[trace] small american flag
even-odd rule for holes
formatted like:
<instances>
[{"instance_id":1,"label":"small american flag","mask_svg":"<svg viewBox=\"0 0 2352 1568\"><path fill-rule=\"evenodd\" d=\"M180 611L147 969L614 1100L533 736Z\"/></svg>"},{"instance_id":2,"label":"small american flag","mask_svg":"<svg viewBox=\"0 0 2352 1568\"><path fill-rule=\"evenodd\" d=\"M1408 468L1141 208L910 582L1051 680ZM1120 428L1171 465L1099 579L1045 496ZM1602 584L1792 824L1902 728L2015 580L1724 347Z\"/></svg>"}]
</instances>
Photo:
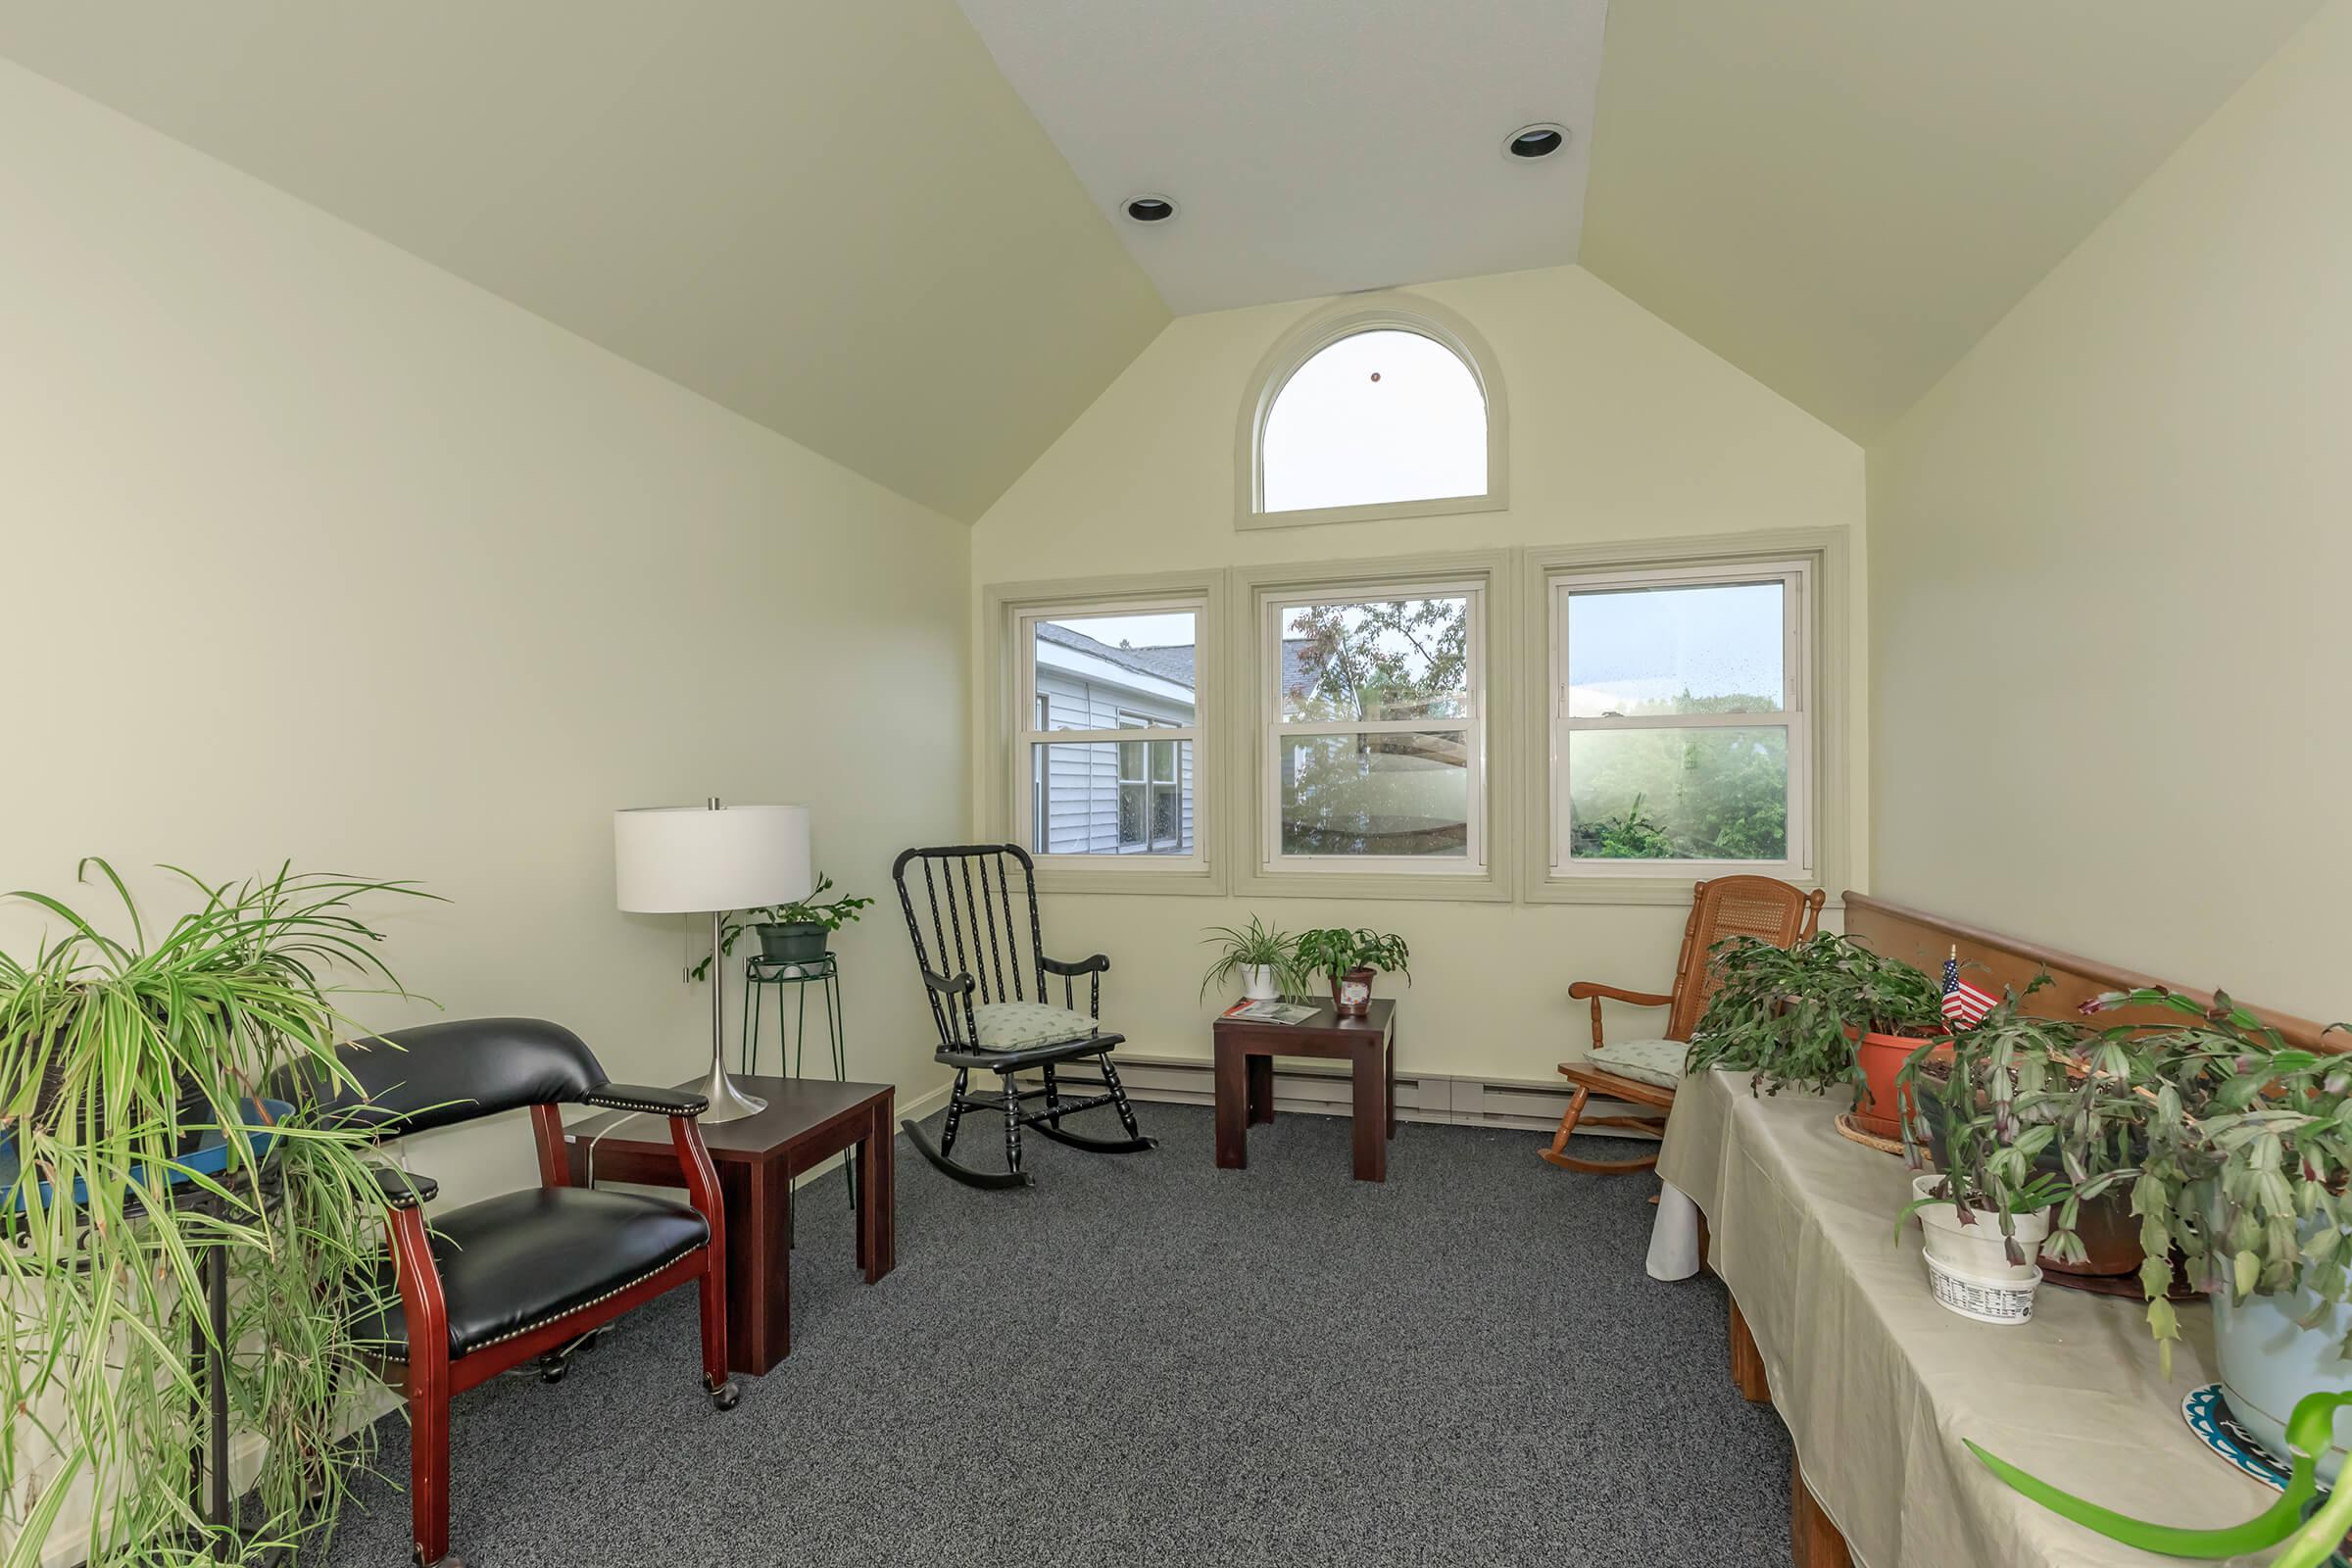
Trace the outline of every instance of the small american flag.
<instances>
[{"instance_id":1,"label":"small american flag","mask_svg":"<svg viewBox=\"0 0 2352 1568\"><path fill-rule=\"evenodd\" d=\"M1940 1009L1943 1018L1955 1021L1961 1028L1974 1027L1996 1005L1997 999L1962 981L1955 945L1943 968L1943 989Z\"/></svg>"}]
</instances>

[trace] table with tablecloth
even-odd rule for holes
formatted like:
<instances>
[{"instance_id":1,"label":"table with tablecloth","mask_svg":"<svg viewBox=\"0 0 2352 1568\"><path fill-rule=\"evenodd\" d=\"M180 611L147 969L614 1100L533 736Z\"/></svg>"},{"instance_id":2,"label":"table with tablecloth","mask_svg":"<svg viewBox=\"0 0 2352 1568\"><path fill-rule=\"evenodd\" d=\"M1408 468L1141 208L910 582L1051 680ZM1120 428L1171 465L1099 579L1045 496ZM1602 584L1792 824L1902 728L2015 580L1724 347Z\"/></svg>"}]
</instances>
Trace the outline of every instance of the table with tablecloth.
<instances>
[{"instance_id":1,"label":"table with tablecloth","mask_svg":"<svg viewBox=\"0 0 2352 1568\"><path fill-rule=\"evenodd\" d=\"M2184 1304L2171 1379L2162 1376L2141 1301L2041 1286L2031 1322L2001 1327L1966 1320L1936 1303L1925 1276L1916 1222L1897 1223L1913 1176L1902 1159L1847 1141L1834 1126L1843 1098L1752 1096L1747 1075L1704 1071L1681 1086L1660 1152L1658 1174L1667 1183L1650 1268L1663 1277L1697 1267L1685 1195L1708 1219L1708 1263L1726 1284L1760 1354L1773 1400L1792 1436L1805 1485L1863 1568L2146 1568L2173 1560L2126 1547L2048 1513L1996 1481L1961 1444L1965 1437L2055 1485L2135 1517L2195 1528L2244 1521L2276 1498L2199 1445L2180 1414L2183 1396L2214 1378L2209 1308Z\"/></svg>"}]
</instances>

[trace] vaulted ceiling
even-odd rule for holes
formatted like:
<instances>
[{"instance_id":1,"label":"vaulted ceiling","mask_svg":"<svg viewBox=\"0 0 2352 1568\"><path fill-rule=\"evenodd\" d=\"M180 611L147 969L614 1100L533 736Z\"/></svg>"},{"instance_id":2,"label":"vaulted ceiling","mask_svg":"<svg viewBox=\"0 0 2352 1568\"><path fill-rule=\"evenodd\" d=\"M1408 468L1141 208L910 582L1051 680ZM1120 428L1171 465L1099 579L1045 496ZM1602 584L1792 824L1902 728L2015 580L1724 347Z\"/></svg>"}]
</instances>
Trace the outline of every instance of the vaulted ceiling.
<instances>
[{"instance_id":1,"label":"vaulted ceiling","mask_svg":"<svg viewBox=\"0 0 2352 1568\"><path fill-rule=\"evenodd\" d=\"M1178 311L1213 308L1580 260L1605 281L1830 423L1866 442L1921 394L2318 8L2319 0L520 0L325 4L311 0L90 0L0 5L0 54L240 168L951 515L976 517ZM1533 120L1568 126L1566 150L1532 166L1502 158L1504 135ZM1129 194L1171 196L1178 219L1148 228L1117 215Z\"/></svg>"},{"instance_id":2,"label":"vaulted ceiling","mask_svg":"<svg viewBox=\"0 0 2352 1568\"><path fill-rule=\"evenodd\" d=\"M947 514L974 518L1156 334L1169 314L950 0L168 0L0 4L0 54L271 183Z\"/></svg>"},{"instance_id":3,"label":"vaulted ceiling","mask_svg":"<svg viewBox=\"0 0 2352 1568\"><path fill-rule=\"evenodd\" d=\"M1919 398L2049 270L2065 257L2310 16L2317 0L1612 0L1582 262L1598 276L1819 417L1865 444Z\"/></svg>"}]
</instances>

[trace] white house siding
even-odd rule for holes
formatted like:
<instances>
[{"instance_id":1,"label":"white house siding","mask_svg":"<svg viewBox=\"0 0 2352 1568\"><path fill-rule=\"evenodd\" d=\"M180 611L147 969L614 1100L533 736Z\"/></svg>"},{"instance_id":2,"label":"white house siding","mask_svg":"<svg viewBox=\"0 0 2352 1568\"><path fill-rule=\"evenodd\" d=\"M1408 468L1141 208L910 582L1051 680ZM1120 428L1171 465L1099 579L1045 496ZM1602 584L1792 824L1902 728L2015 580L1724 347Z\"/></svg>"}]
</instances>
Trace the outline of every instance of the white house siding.
<instances>
[{"instance_id":1,"label":"white house siding","mask_svg":"<svg viewBox=\"0 0 2352 1568\"><path fill-rule=\"evenodd\" d=\"M1049 746L1049 775L1046 781L1047 854L1118 854L1118 760L1116 743ZM1111 729L1119 727L1121 713L1188 726L1196 720L1193 708L1170 698L1042 666L1037 673L1037 691L1049 708L1048 727L1061 729ZM1184 744L1178 748L1182 849L1189 854L1194 841L1193 748Z\"/></svg>"}]
</instances>

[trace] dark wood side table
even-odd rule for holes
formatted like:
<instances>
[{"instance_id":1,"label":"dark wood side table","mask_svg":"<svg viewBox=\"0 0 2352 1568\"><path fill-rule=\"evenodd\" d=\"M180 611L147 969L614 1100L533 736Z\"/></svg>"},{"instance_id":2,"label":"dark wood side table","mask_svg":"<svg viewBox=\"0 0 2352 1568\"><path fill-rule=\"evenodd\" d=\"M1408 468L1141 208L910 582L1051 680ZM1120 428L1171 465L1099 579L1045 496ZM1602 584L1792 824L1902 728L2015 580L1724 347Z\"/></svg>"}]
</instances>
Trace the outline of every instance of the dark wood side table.
<instances>
[{"instance_id":1,"label":"dark wood side table","mask_svg":"<svg viewBox=\"0 0 2352 1568\"><path fill-rule=\"evenodd\" d=\"M1214 1024L1215 1157L1219 1168L1247 1167L1247 1126L1274 1121L1273 1057L1279 1055L1345 1059L1352 1064L1353 1174L1356 1180L1385 1182L1389 1142L1396 1130L1394 1086L1396 1034L1394 1000L1374 999L1365 1017L1340 1017L1328 1003L1314 1016L1293 1026L1219 1017Z\"/></svg>"},{"instance_id":2,"label":"dark wood side table","mask_svg":"<svg viewBox=\"0 0 2352 1568\"><path fill-rule=\"evenodd\" d=\"M857 1165L856 1257L870 1285L889 1273L895 1264L893 1161L895 1089L891 1085L738 1075L735 1082L767 1102L765 1110L735 1121L703 1126L703 1136L718 1174L725 1208L729 1368L738 1373L765 1375L790 1349L789 1215L792 1179L836 1153L848 1153ZM583 1185L595 1179L646 1185L683 1185L664 1119L614 1112L567 1126L564 1135L572 1180ZM677 1086L693 1090L700 1079Z\"/></svg>"}]
</instances>

